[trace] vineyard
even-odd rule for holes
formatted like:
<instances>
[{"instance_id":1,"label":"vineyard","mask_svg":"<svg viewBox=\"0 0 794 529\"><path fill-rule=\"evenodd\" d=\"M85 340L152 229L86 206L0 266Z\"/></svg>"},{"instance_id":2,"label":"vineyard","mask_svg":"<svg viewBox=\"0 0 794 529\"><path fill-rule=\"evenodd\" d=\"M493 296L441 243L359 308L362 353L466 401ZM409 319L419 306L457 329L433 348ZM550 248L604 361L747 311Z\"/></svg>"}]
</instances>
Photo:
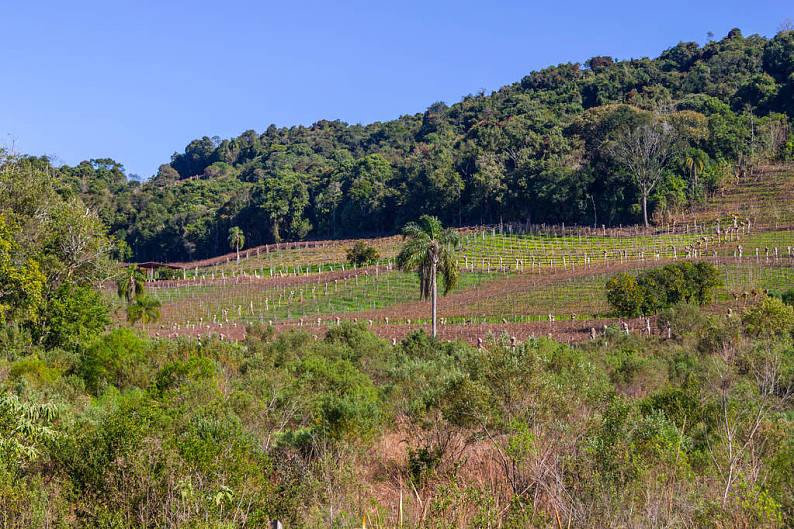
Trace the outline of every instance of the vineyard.
<instances>
[{"instance_id":1,"label":"vineyard","mask_svg":"<svg viewBox=\"0 0 794 529\"><path fill-rule=\"evenodd\" d=\"M792 173L779 167L767 167L748 179L735 182L707 204L653 228L558 226L511 224L460 229L462 243L455 254L461 274L457 289L439 301L440 335L444 338L462 338L473 343L491 333L522 338L543 334L571 340L582 339L618 321L611 317L603 283L619 271L634 272L680 260L706 260L719 267L724 285L718 292L713 310L725 310L764 290L780 290L794 285L794 202ZM229 339L241 338L246 324L272 324L277 331L300 326L315 327L317 334L347 318L366 322L383 337L396 338L429 325L428 302L418 300L418 277L396 270L395 259L402 241L398 235L365 241L379 252L378 264L359 268L346 262L346 252L355 241L310 241L274 244L241 251L239 262L235 253L200 262L181 263L180 280L150 281L147 289L162 303L162 319L149 331L164 336L216 334ZM643 319L630 325L643 332L660 332Z\"/></svg>"}]
</instances>

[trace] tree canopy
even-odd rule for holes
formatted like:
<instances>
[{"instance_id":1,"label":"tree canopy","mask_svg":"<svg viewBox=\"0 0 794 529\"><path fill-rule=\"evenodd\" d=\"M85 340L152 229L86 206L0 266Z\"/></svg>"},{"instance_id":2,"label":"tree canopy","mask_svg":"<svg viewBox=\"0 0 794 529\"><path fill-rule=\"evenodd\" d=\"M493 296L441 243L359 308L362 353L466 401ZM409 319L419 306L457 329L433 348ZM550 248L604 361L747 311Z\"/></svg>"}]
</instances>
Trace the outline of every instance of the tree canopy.
<instances>
[{"instance_id":1,"label":"tree canopy","mask_svg":"<svg viewBox=\"0 0 794 529\"><path fill-rule=\"evenodd\" d=\"M452 106L436 101L423 112L365 125L320 120L310 126L268 127L261 133L251 130L229 139L204 137L192 141L146 182L126 181L123 166L109 159L96 159L56 170L61 193L78 197L96 210L115 236L126 243L135 260L179 260L208 257L226 252L228 228L239 225L251 246L279 240L393 233L421 212L437 217L448 226L505 221L618 225L643 221L643 196L649 222L675 205L667 198L680 187L684 201L699 200L717 189L732 164L749 165L761 158L794 158L791 122L794 111L794 33L784 30L771 39L734 31L703 46L683 41L655 57L617 61L608 56L548 67L492 92L467 95ZM671 126L681 147L658 174L654 186L643 186L632 169L609 152L616 139L628 136L653 116ZM696 170L685 161L697 152Z\"/></svg>"}]
</instances>

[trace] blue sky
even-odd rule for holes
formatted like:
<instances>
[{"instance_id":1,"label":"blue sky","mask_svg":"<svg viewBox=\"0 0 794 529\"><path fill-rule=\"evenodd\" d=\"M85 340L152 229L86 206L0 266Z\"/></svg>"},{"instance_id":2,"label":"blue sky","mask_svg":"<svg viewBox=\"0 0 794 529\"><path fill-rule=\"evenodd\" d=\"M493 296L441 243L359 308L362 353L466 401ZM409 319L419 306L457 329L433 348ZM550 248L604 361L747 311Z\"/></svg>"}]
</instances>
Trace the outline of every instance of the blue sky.
<instances>
[{"instance_id":1,"label":"blue sky","mask_svg":"<svg viewBox=\"0 0 794 529\"><path fill-rule=\"evenodd\" d=\"M272 123L283 126L312 123L320 119L339 119L352 123L367 123L419 112L436 101L456 102L469 93L495 90L547 65L605 55L621 58L653 56L683 40L703 43L709 30L719 39L735 26L745 34L773 35L784 20L794 18L794 1L705 1L629 2L439 1L363 2L174 1L0 0L0 47L4 50L0 88L0 143L25 153L49 155L61 163L75 164L89 158L110 157L124 164L128 172L148 178L191 140L203 136L233 137L250 128L260 132Z\"/></svg>"}]
</instances>

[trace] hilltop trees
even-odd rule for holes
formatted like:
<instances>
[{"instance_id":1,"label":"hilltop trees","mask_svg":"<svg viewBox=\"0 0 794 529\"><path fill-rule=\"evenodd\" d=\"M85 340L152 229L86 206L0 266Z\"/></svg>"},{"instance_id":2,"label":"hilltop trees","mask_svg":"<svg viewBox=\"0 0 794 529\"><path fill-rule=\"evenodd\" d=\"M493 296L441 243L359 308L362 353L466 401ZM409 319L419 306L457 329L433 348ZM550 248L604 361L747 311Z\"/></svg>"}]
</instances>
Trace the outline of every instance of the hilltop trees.
<instances>
[{"instance_id":1,"label":"hilltop trees","mask_svg":"<svg viewBox=\"0 0 794 529\"><path fill-rule=\"evenodd\" d=\"M270 232L273 241L278 242L285 238L291 240L303 238L311 229L311 225L304 216L304 211L309 202L308 190L303 178L294 172L290 171L280 171L274 176L259 181L253 188L251 201L253 206L263 213L270 224Z\"/></svg>"},{"instance_id":2,"label":"hilltop trees","mask_svg":"<svg viewBox=\"0 0 794 529\"><path fill-rule=\"evenodd\" d=\"M488 94L467 95L455 104L436 103L419 113L365 125L323 120L309 126L269 127L260 133L250 130L233 139L201 138L190 142L183 153L175 154L150 183L126 182L120 164L100 159L58 169L60 193L78 195L131 249L135 260L180 260L213 256L227 251L227 232L233 225L245 230L248 246L308 236L341 237L395 233L419 211L438 217L446 226L506 221L616 225L652 221L654 214L717 190L725 169L736 163L745 173L761 158L794 158L794 136L791 132L794 113L794 33L784 30L771 40L734 31L703 46L683 41L656 57L621 61L597 56L583 64L563 64L543 69ZM648 163L645 171L606 147L659 133L659 121L667 122L679 151L698 158L687 166L685 155L661 165L662 175Z\"/></svg>"},{"instance_id":3,"label":"hilltop trees","mask_svg":"<svg viewBox=\"0 0 794 529\"><path fill-rule=\"evenodd\" d=\"M420 299L431 298L432 302L432 336L437 336L437 277L440 272L444 285L444 296L455 287L458 279L458 267L452 251L459 243L459 236L452 230L444 229L440 221L435 217L423 214L417 222L410 222L402 230L403 237L408 239L397 257L397 264L400 269L406 271L416 271L419 277L420 285Z\"/></svg>"}]
</instances>

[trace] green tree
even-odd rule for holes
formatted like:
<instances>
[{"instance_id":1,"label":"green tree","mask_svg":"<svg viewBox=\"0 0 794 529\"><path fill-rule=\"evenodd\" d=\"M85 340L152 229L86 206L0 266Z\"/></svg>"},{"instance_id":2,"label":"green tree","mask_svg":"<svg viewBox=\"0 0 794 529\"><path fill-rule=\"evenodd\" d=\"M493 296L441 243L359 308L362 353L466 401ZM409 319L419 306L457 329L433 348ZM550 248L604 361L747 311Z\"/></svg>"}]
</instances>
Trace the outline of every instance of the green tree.
<instances>
[{"instance_id":1,"label":"green tree","mask_svg":"<svg viewBox=\"0 0 794 529\"><path fill-rule=\"evenodd\" d=\"M652 314L680 302L702 305L712 303L714 289L723 285L718 269L710 263L677 262L663 267L649 269L642 272L635 277L626 273L619 274L607 281L606 285L608 302L615 308L616 314L627 317Z\"/></svg>"},{"instance_id":2,"label":"green tree","mask_svg":"<svg viewBox=\"0 0 794 529\"><path fill-rule=\"evenodd\" d=\"M686 167L690 174L691 180L692 194L693 198L698 188L698 174L703 171L704 166L702 158L700 155L700 151L692 151L686 159L685 162Z\"/></svg>"},{"instance_id":3,"label":"green tree","mask_svg":"<svg viewBox=\"0 0 794 529\"><path fill-rule=\"evenodd\" d=\"M460 238L453 230L444 229L440 221L435 217L424 215L416 222L410 222L402 230L403 237L408 239L397 256L397 264L400 269L406 271L417 271L420 283L420 299L431 297L432 303L432 335L437 337L437 276L440 271L444 284L444 296L453 289L457 284L459 270L452 251L460 244Z\"/></svg>"},{"instance_id":4,"label":"green tree","mask_svg":"<svg viewBox=\"0 0 794 529\"><path fill-rule=\"evenodd\" d=\"M610 279L606 282L607 298L608 301L618 315L629 317L634 317L638 316L642 313L645 302L645 295L643 289L640 288L635 277L627 273L621 273Z\"/></svg>"},{"instance_id":5,"label":"green tree","mask_svg":"<svg viewBox=\"0 0 794 529\"><path fill-rule=\"evenodd\" d=\"M238 226L234 226L229 229L228 234L228 242L231 248L236 250L236 260L239 264L240 257L239 250L244 246L245 242L245 237L243 231Z\"/></svg>"},{"instance_id":6,"label":"green tree","mask_svg":"<svg viewBox=\"0 0 794 529\"><path fill-rule=\"evenodd\" d=\"M146 328L146 324L155 322L159 320L161 316L160 309L161 305L160 301L148 295L142 294L127 306L127 318L130 324L134 325L139 319Z\"/></svg>"},{"instance_id":7,"label":"green tree","mask_svg":"<svg viewBox=\"0 0 794 529\"><path fill-rule=\"evenodd\" d=\"M302 214L309 203L309 197L306 184L299 175L291 171L279 171L275 176L263 179L255 185L252 194L252 204L264 213L271 224L271 232L273 240L277 242L281 241L283 237L290 239L299 239L304 237L312 227Z\"/></svg>"},{"instance_id":8,"label":"green tree","mask_svg":"<svg viewBox=\"0 0 794 529\"><path fill-rule=\"evenodd\" d=\"M19 255L20 249L15 237L19 230L11 223L7 222L4 216L0 213L0 320L19 318L22 321L36 322L45 301L44 291L46 279L40 270L39 263L31 258L26 262L18 264L14 261L22 261Z\"/></svg>"}]
</instances>

